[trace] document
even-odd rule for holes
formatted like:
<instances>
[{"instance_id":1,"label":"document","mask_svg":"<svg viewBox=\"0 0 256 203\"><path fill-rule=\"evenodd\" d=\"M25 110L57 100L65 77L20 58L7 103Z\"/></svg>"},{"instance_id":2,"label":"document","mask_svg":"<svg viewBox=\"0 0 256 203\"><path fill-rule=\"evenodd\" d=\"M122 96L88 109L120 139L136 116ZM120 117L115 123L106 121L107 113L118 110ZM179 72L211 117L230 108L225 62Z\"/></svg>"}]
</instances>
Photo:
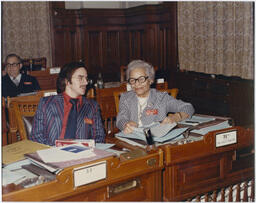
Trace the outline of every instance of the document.
<instances>
[{"instance_id":1,"label":"document","mask_svg":"<svg viewBox=\"0 0 256 203\"><path fill-rule=\"evenodd\" d=\"M104 158L106 157L115 156L115 154L111 152L106 152L108 151L98 149L96 148L92 148L93 151L92 152L96 155L94 156L84 157L79 159L75 159L67 161L60 161L49 163L45 163L40 157L37 152L26 154L25 155L26 158L30 159L33 163L37 163L37 165L46 169L53 173L57 174L65 168L79 164L81 164L92 161Z\"/></svg>"},{"instance_id":2,"label":"document","mask_svg":"<svg viewBox=\"0 0 256 203\"><path fill-rule=\"evenodd\" d=\"M161 137L167 135L167 133L171 131L171 130L178 124L174 122L175 123L161 124L157 125L150 128L151 132L152 135L156 137Z\"/></svg>"},{"instance_id":3,"label":"document","mask_svg":"<svg viewBox=\"0 0 256 203\"><path fill-rule=\"evenodd\" d=\"M47 163L60 162L68 161L78 159L84 158L88 158L94 156L96 156L95 155L92 150L92 148L87 147L81 144L71 144L73 145L69 145L62 147L53 147L48 149L38 150L37 152L43 162Z\"/></svg>"},{"instance_id":4,"label":"document","mask_svg":"<svg viewBox=\"0 0 256 203\"><path fill-rule=\"evenodd\" d=\"M225 122L222 122L218 124L210 126L196 130L196 129L191 131L191 132L203 135L205 135L209 132L216 130L224 129L227 128L232 127L229 123L228 121L223 121Z\"/></svg>"},{"instance_id":5,"label":"document","mask_svg":"<svg viewBox=\"0 0 256 203\"><path fill-rule=\"evenodd\" d=\"M155 142L159 142L163 143L164 142L169 141L179 136L187 130L189 128L185 127L187 128L182 128L174 129L167 134L167 135L160 137L153 137L153 138Z\"/></svg>"},{"instance_id":6,"label":"document","mask_svg":"<svg viewBox=\"0 0 256 203\"><path fill-rule=\"evenodd\" d=\"M114 146L116 144L106 143L96 143L96 146L95 146L97 149L106 150Z\"/></svg>"},{"instance_id":7,"label":"document","mask_svg":"<svg viewBox=\"0 0 256 203\"><path fill-rule=\"evenodd\" d=\"M211 117L199 116L193 115L191 118L183 120L183 121L178 122L178 124L182 124L195 126L200 124L215 120L215 118Z\"/></svg>"},{"instance_id":8,"label":"document","mask_svg":"<svg viewBox=\"0 0 256 203\"><path fill-rule=\"evenodd\" d=\"M24 154L29 153L36 152L37 150L50 148L50 146L46 145L31 141L32 140L24 140L8 145L2 147L2 163L6 165L20 160L25 159Z\"/></svg>"},{"instance_id":9,"label":"document","mask_svg":"<svg viewBox=\"0 0 256 203\"><path fill-rule=\"evenodd\" d=\"M3 176L2 182L3 180L2 185L4 186L9 184L14 183L21 180L25 178L26 177L22 174L12 171L9 170L5 168L2 168L2 178Z\"/></svg>"},{"instance_id":10,"label":"document","mask_svg":"<svg viewBox=\"0 0 256 203\"><path fill-rule=\"evenodd\" d=\"M133 145L138 146L142 146L141 141L144 141L146 146L146 138L144 134L140 133L137 131L134 132L129 134L122 133L124 132L120 132L114 135L116 136L116 137ZM156 142L164 142L169 141L175 138L185 132L188 128L189 127L184 127L186 128L182 128L174 129L170 130L168 133L163 136L153 136L153 140ZM129 141L126 140L130 139L129 140ZM135 141L138 140L138 142Z\"/></svg>"}]
</instances>

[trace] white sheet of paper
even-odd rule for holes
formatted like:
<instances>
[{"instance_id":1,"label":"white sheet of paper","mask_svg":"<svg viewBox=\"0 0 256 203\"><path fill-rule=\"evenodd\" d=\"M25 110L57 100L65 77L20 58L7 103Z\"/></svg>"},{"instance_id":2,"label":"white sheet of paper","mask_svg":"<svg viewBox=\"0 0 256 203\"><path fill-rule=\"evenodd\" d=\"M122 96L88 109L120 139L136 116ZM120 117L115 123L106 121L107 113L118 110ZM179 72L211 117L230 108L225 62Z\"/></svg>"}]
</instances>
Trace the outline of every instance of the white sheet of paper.
<instances>
[{"instance_id":1,"label":"white sheet of paper","mask_svg":"<svg viewBox=\"0 0 256 203\"><path fill-rule=\"evenodd\" d=\"M160 137L164 136L174 128L177 124L178 123L173 122L175 123L161 124L160 124L156 126L150 128L152 135L156 137Z\"/></svg>"},{"instance_id":2,"label":"white sheet of paper","mask_svg":"<svg viewBox=\"0 0 256 203\"><path fill-rule=\"evenodd\" d=\"M93 151L89 149L84 151L80 151L76 153L71 151L66 151L62 149L66 149L69 147L79 147L86 148L84 145L80 144L71 144L73 145L69 145L62 147L54 147L47 149L42 150L38 150L37 152L40 157L45 163L60 162L68 161L76 159L79 159L87 157L88 158L96 155L93 153Z\"/></svg>"},{"instance_id":3,"label":"white sheet of paper","mask_svg":"<svg viewBox=\"0 0 256 203\"><path fill-rule=\"evenodd\" d=\"M223 121L225 122L219 123L219 124L207 127L197 130L192 130L191 132L197 133L203 135L204 135L211 131L223 129L231 127L228 122L229 121Z\"/></svg>"}]
</instances>

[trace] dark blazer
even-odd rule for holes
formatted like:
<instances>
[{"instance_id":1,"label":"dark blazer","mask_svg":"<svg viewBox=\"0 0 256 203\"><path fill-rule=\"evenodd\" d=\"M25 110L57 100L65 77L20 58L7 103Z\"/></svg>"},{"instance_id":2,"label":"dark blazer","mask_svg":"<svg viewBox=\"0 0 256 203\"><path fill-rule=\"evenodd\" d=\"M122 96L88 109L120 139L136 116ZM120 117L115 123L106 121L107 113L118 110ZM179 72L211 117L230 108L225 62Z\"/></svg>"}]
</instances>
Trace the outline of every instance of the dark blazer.
<instances>
[{"instance_id":1,"label":"dark blazer","mask_svg":"<svg viewBox=\"0 0 256 203\"><path fill-rule=\"evenodd\" d=\"M61 134L62 126L64 115L64 98L62 94L46 97L41 98L33 121L32 130L29 139L41 143L49 145L55 145L55 140L59 138ZM101 143L105 141L105 134L101 117L100 110L99 106L96 101L84 98L83 96L82 101L82 105L80 108L77 123L76 139L94 139L96 142Z\"/></svg>"},{"instance_id":2,"label":"dark blazer","mask_svg":"<svg viewBox=\"0 0 256 203\"><path fill-rule=\"evenodd\" d=\"M2 96L5 97L9 96L12 97L16 97L18 94L25 93L33 92L41 89L38 82L36 78L32 76L24 74L22 74L20 82L18 86L16 86L14 82L11 79L7 73L6 75L2 77Z\"/></svg>"},{"instance_id":3,"label":"dark blazer","mask_svg":"<svg viewBox=\"0 0 256 203\"><path fill-rule=\"evenodd\" d=\"M194 114L194 110L193 106L189 103L178 100L167 94L167 92L160 92L155 89L151 88L149 98L147 102L147 105L143 111L141 121L143 125L149 125L153 122L160 122L166 117L169 112L175 113L176 112L183 112L187 113L190 117ZM123 130L126 123L130 121L134 121L134 122L138 123L138 99L135 92L132 90L121 94L119 105L119 112L117 118L116 124L119 129Z\"/></svg>"}]
</instances>

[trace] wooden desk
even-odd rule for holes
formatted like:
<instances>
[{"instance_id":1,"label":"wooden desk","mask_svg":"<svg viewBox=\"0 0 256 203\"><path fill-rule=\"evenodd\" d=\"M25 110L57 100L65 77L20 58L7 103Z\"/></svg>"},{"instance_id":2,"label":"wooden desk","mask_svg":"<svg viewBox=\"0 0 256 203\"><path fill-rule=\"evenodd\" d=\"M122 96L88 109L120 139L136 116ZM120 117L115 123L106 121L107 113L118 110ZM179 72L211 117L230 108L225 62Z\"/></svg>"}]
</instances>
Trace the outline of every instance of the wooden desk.
<instances>
[{"instance_id":1,"label":"wooden desk","mask_svg":"<svg viewBox=\"0 0 256 203\"><path fill-rule=\"evenodd\" d=\"M224 193L224 188L245 181L254 180L254 134L253 130L247 129L240 127L232 127L230 128L211 132L204 136L203 140L180 145L172 145L168 144L160 147L164 152L165 169L163 175L163 201L178 201L190 199L198 195L203 195L219 190ZM229 132L234 130L237 131L237 142L238 143L220 147L216 147L216 136L220 133ZM243 197L237 196L238 200L243 199L247 201L245 196Z\"/></svg>"},{"instance_id":2,"label":"wooden desk","mask_svg":"<svg viewBox=\"0 0 256 203\"><path fill-rule=\"evenodd\" d=\"M57 175L56 180L29 188L3 194L2 199L4 201L161 201L161 187L162 183L161 178L161 172L163 168L163 150L159 150L141 157L129 160L125 160L121 161L118 157L109 157L98 161L106 160L107 164L107 175L106 179L74 188L74 184L73 173L76 168L97 162L94 162L73 166L65 169Z\"/></svg>"}]
</instances>

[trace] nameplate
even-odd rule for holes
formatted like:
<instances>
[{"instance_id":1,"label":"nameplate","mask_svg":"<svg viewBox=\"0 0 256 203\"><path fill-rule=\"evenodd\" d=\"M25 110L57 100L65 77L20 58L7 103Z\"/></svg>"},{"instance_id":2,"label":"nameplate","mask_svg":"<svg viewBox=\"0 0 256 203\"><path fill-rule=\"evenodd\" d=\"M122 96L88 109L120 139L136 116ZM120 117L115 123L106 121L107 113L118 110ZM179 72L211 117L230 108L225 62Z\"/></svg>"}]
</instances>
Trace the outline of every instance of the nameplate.
<instances>
[{"instance_id":1,"label":"nameplate","mask_svg":"<svg viewBox=\"0 0 256 203\"><path fill-rule=\"evenodd\" d=\"M99 162L94 164L85 166L74 169L73 173L74 181L74 187L76 187L88 184L106 178L106 161L102 161L104 162Z\"/></svg>"},{"instance_id":2,"label":"nameplate","mask_svg":"<svg viewBox=\"0 0 256 203\"><path fill-rule=\"evenodd\" d=\"M158 79L157 80L158 85L160 83L164 83L164 78L160 78Z\"/></svg>"},{"instance_id":3,"label":"nameplate","mask_svg":"<svg viewBox=\"0 0 256 203\"><path fill-rule=\"evenodd\" d=\"M233 131L232 131L216 134L216 148L237 143L237 131L235 130Z\"/></svg>"},{"instance_id":4,"label":"nameplate","mask_svg":"<svg viewBox=\"0 0 256 203\"><path fill-rule=\"evenodd\" d=\"M57 95L57 92L45 92L44 95L44 97L53 95Z\"/></svg>"},{"instance_id":5,"label":"nameplate","mask_svg":"<svg viewBox=\"0 0 256 203\"><path fill-rule=\"evenodd\" d=\"M56 67L54 68L50 68L50 74L58 74L60 72L61 68L60 67Z\"/></svg>"}]
</instances>

